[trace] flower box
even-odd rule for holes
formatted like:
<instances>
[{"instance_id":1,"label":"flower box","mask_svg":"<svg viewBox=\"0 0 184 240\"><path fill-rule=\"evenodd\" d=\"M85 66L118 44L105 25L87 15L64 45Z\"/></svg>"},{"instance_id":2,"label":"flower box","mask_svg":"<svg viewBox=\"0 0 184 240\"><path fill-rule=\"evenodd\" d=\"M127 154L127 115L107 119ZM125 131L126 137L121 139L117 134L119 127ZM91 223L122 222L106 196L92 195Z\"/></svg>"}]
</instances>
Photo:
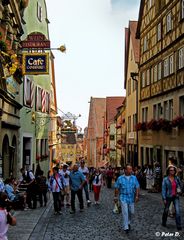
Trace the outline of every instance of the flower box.
<instances>
[{"instance_id":1,"label":"flower box","mask_svg":"<svg viewBox=\"0 0 184 240\"><path fill-rule=\"evenodd\" d=\"M177 127L181 129L184 128L184 117L182 116L178 116L172 120L172 127Z\"/></svg>"}]
</instances>

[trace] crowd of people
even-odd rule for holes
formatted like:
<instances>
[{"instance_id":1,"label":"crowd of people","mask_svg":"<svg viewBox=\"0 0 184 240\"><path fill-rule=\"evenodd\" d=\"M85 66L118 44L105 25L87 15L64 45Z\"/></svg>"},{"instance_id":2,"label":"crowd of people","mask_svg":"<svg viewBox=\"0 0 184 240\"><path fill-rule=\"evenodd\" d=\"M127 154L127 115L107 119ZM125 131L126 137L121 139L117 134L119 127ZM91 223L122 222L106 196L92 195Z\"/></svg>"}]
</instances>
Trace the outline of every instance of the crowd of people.
<instances>
[{"instance_id":1,"label":"crowd of people","mask_svg":"<svg viewBox=\"0 0 184 240\"><path fill-rule=\"evenodd\" d=\"M119 205L122 213L123 221L123 228L126 233L130 232L131 226L130 219L134 212L134 203L139 200L139 193L140 189L148 190L148 192L162 192L162 196L164 204L164 210L162 220L162 225L166 226L167 219L168 215L175 215L176 221L177 229L181 231L181 218L179 208L179 195L181 195L183 191L182 176L182 171L177 167L175 162L171 159L164 179L159 163L155 164L154 168L150 165L146 165L142 168L138 166L133 168L129 163L123 168L113 168L110 166L106 168L101 168L87 167L84 160L80 160L80 164L75 164L71 167L66 164L59 167L55 165L52 170L48 172L47 176L44 176L44 173L38 163L35 173L28 169L22 168L20 170L21 176L19 180L13 178L9 178L4 181L0 180L0 239L6 239L1 236L6 236L7 226L4 231L3 222L6 214L11 220L9 224L15 225L16 221L9 213L10 208L27 210L37 208L38 202L39 202L40 207L47 207L48 197L52 194L55 215L60 214L64 206L70 208L70 214L75 214L76 210L76 206L75 199L77 194L80 211L82 212L84 208L83 194L85 196L86 204L89 207L92 201L96 205L100 204L100 195L102 186L106 186L108 188L114 188L114 199L115 205ZM94 199L90 201L89 192L93 192Z\"/></svg>"}]
</instances>

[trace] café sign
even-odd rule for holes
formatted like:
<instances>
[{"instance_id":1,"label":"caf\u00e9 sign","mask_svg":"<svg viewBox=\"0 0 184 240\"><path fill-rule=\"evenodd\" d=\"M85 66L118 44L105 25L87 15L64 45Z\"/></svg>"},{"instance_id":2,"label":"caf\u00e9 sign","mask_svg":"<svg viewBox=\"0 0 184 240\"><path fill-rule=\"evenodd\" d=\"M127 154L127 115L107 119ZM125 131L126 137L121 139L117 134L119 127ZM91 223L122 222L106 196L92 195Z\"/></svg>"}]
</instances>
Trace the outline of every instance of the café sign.
<instances>
[{"instance_id":1,"label":"caf\u00e9 sign","mask_svg":"<svg viewBox=\"0 0 184 240\"><path fill-rule=\"evenodd\" d=\"M23 53L23 74L26 75L26 74L29 75L48 74L49 74L49 54L47 53Z\"/></svg>"},{"instance_id":2,"label":"caf\u00e9 sign","mask_svg":"<svg viewBox=\"0 0 184 240\"><path fill-rule=\"evenodd\" d=\"M22 48L28 49L32 48L30 49L43 49L43 48L45 49L50 48L50 41L46 39L46 36L45 35L41 33L34 32L28 35L26 40L22 41L21 44Z\"/></svg>"}]
</instances>

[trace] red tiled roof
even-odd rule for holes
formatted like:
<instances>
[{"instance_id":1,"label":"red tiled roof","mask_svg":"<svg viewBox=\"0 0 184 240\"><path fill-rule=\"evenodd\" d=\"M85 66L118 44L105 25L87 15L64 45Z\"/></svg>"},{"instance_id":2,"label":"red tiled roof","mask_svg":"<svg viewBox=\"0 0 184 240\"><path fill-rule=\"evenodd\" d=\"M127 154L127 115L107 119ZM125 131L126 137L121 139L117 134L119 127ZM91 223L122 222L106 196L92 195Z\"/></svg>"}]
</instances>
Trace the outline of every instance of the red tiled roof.
<instances>
[{"instance_id":1,"label":"red tiled roof","mask_svg":"<svg viewBox=\"0 0 184 240\"><path fill-rule=\"evenodd\" d=\"M138 63L139 63L140 57L140 50L139 52L140 47L140 45L139 47L140 42L137 38L136 40L136 34L137 26L138 22L136 21L129 21L129 25L131 36L133 46L134 54L135 62Z\"/></svg>"},{"instance_id":2,"label":"red tiled roof","mask_svg":"<svg viewBox=\"0 0 184 240\"><path fill-rule=\"evenodd\" d=\"M106 115L107 127L108 127L110 123L114 121L114 118L117 113L117 108L122 105L123 102L125 97L107 97L106 100Z\"/></svg>"}]
</instances>

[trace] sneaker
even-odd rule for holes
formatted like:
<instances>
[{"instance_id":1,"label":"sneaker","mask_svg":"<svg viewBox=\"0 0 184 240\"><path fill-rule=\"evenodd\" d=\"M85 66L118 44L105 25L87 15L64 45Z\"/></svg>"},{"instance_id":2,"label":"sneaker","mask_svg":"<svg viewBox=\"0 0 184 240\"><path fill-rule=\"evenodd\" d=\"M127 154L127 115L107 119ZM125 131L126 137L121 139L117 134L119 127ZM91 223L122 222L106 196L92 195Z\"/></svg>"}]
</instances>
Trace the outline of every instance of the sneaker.
<instances>
[{"instance_id":1,"label":"sneaker","mask_svg":"<svg viewBox=\"0 0 184 240\"><path fill-rule=\"evenodd\" d=\"M74 210L70 210L70 214L75 214L75 211Z\"/></svg>"},{"instance_id":2,"label":"sneaker","mask_svg":"<svg viewBox=\"0 0 184 240\"><path fill-rule=\"evenodd\" d=\"M97 205L97 204L96 200L94 204Z\"/></svg>"},{"instance_id":3,"label":"sneaker","mask_svg":"<svg viewBox=\"0 0 184 240\"><path fill-rule=\"evenodd\" d=\"M127 229L123 231L127 234L129 233L129 230Z\"/></svg>"},{"instance_id":4,"label":"sneaker","mask_svg":"<svg viewBox=\"0 0 184 240\"><path fill-rule=\"evenodd\" d=\"M90 204L92 202L89 200L87 200L87 203Z\"/></svg>"},{"instance_id":5,"label":"sneaker","mask_svg":"<svg viewBox=\"0 0 184 240\"><path fill-rule=\"evenodd\" d=\"M60 211L56 212L60 215L63 213Z\"/></svg>"}]
</instances>

